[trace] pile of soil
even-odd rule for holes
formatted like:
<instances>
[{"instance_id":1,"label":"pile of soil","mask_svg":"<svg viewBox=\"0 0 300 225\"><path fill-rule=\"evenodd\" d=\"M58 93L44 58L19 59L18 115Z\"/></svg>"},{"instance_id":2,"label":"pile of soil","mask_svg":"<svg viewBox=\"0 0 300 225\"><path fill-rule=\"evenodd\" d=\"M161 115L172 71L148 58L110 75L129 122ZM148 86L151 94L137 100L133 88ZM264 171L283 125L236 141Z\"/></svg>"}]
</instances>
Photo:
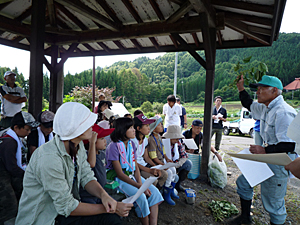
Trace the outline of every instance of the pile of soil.
<instances>
[{"instance_id":1,"label":"pile of soil","mask_svg":"<svg viewBox=\"0 0 300 225\"><path fill-rule=\"evenodd\" d=\"M241 173L231 158L226 154L224 158L227 166L228 176L227 186L223 189L211 187L208 183L202 182L198 179L194 180L187 180L182 183L185 188L193 188L196 192L196 199L195 204L191 205L187 204L185 194L184 192L179 193L180 199L175 201L177 205L171 206L164 202L159 207L158 225L189 225L208 224L212 225L217 224L227 224L234 216L223 221L215 221L208 205L212 200L225 200L234 204L240 211L240 202L238 194L236 192L236 186L235 182L237 178ZM300 224L300 190L300 180L296 179L292 179L288 186L288 191L286 197L286 204L288 215L286 224ZM249 137L233 136L223 136L221 148L225 153L233 152L238 152L245 148L249 147L250 144L254 144L253 140ZM253 224L269 224L270 219L268 214L264 209L261 201L260 192L260 186L254 187L254 196L252 205L253 220ZM132 209L129 216L123 219L124 224L128 225L137 224L141 224L135 214L134 209Z\"/></svg>"}]
</instances>

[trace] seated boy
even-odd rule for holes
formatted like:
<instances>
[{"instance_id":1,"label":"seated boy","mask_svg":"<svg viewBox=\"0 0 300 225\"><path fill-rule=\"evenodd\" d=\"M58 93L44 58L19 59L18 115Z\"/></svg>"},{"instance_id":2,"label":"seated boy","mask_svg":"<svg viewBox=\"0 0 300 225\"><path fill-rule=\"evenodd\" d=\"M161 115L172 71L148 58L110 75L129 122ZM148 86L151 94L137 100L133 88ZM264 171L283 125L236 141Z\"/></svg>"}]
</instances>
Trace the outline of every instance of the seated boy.
<instances>
[{"instance_id":1,"label":"seated boy","mask_svg":"<svg viewBox=\"0 0 300 225\"><path fill-rule=\"evenodd\" d=\"M27 162L29 162L31 156L36 149L47 142L53 139L54 134L53 133L53 125L54 113L50 111L43 111L38 115L38 119L37 119L40 124L37 128L38 129L33 129L31 133L28 135L27 140L28 151L27 154Z\"/></svg>"},{"instance_id":2,"label":"seated boy","mask_svg":"<svg viewBox=\"0 0 300 225\"><path fill-rule=\"evenodd\" d=\"M201 120L197 119L192 122L192 128L183 132L183 136L187 139L193 138L198 148L199 149L192 150L189 149L185 151L187 152L190 153L198 154L199 152L200 147L202 147L203 135L201 131L202 131L203 124ZM220 154L215 149L212 145L211 147L211 152L216 155L216 156L220 162L222 162L222 158Z\"/></svg>"},{"instance_id":3,"label":"seated boy","mask_svg":"<svg viewBox=\"0 0 300 225\"><path fill-rule=\"evenodd\" d=\"M106 179L106 141L105 137L111 134L114 130L114 128L110 129L104 129L95 124L92 128L93 131L92 138L88 140L84 140L85 146L88 150L88 156L87 160L89 163L91 167L94 172L95 176L102 187L104 188L105 185L107 180ZM90 194L85 190L82 188L80 188L80 195L81 201L86 203L101 204L101 200L98 198Z\"/></svg>"},{"instance_id":4,"label":"seated boy","mask_svg":"<svg viewBox=\"0 0 300 225\"><path fill-rule=\"evenodd\" d=\"M11 126L9 130L0 138L0 181L0 224L2 224L6 221L17 216L18 204L23 188L23 178L25 171L26 166L24 161L22 163L22 149L24 147L20 138L26 137L30 132L32 127L39 125L35 121L34 117L29 113L21 111L14 115L11 122Z\"/></svg>"}]
</instances>

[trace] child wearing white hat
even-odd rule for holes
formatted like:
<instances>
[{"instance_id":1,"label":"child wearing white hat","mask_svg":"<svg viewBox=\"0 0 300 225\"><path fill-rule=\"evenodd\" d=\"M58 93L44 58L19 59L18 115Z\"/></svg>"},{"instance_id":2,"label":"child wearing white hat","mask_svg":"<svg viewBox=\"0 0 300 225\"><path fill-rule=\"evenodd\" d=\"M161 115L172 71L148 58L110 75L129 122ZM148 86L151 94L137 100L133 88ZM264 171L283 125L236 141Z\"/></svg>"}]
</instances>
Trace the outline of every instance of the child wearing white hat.
<instances>
[{"instance_id":1,"label":"child wearing white hat","mask_svg":"<svg viewBox=\"0 0 300 225\"><path fill-rule=\"evenodd\" d=\"M192 167L192 162L189 160L183 144L181 144L180 139L185 138L181 133L181 129L180 126L176 125L170 125L167 129L167 130L166 134L165 132L162 137L169 139L170 139L171 145L171 153L173 158L173 162L177 162L181 165L177 170L179 178L178 182L176 183L175 188L179 191L184 191L185 189L181 186L181 182L186 179L188 174ZM178 152L176 150L175 152L176 148L175 146L177 146Z\"/></svg>"}]
</instances>

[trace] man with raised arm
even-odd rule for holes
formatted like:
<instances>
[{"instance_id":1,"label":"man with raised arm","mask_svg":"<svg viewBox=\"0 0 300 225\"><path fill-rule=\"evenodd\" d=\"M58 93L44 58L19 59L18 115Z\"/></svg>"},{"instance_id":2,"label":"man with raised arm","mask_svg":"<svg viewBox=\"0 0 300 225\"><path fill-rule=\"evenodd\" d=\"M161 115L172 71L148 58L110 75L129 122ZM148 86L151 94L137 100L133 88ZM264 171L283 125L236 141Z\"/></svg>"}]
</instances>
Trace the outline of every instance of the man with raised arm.
<instances>
[{"instance_id":1,"label":"man with raised arm","mask_svg":"<svg viewBox=\"0 0 300 225\"><path fill-rule=\"evenodd\" d=\"M254 102L244 88L243 74L237 84L237 86L241 102L244 107L251 111L254 119L260 120L260 131L263 141L263 146L257 145L250 145L249 151L253 154L286 153L293 160L295 159L296 155L294 151L295 147L295 142L287 137L287 130L289 125L296 115L296 111L284 101L283 96L281 95L283 87L282 83L277 77L265 75L263 76L261 81L255 84L250 84L250 87L254 87L257 88L257 98L258 102ZM284 197L286 193L289 172L285 170L284 166L268 164L274 175L261 183L261 196L264 207L270 216L270 224L284 224L287 216L285 205ZM237 186L237 191L240 197L241 202L242 214L235 220L239 220L240 224L251 224L250 210L253 194L253 189L249 184L243 175L240 175L236 182Z\"/></svg>"}]
</instances>

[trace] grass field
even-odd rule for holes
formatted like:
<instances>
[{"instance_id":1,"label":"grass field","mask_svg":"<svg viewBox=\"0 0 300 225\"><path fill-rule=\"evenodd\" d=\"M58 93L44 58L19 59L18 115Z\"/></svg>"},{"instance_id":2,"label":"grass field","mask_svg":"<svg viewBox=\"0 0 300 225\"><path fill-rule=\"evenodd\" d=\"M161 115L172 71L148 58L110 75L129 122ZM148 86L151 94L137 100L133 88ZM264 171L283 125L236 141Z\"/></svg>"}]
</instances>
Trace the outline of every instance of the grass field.
<instances>
[{"instance_id":1,"label":"grass field","mask_svg":"<svg viewBox=\"0 0 300 225\"><path fill-rule=\"evenodd\" d=\"M191 103L185 103L183 106L185 107L187 114L187 122L188 128L190 128L193 120L196 119L200 119L203 123L204 121L204 105L200 103L199 104ZM234 101L230 102L223 102L222 105L227 111L227 121L231 121L239 119L239 113L242 107L240 101ZM298 111L299 111L299 100L287 100L287 104L288 103ZM129 110L132 115L135 110L140 108L133 108Z\"/></svg>"}]
</instances>

